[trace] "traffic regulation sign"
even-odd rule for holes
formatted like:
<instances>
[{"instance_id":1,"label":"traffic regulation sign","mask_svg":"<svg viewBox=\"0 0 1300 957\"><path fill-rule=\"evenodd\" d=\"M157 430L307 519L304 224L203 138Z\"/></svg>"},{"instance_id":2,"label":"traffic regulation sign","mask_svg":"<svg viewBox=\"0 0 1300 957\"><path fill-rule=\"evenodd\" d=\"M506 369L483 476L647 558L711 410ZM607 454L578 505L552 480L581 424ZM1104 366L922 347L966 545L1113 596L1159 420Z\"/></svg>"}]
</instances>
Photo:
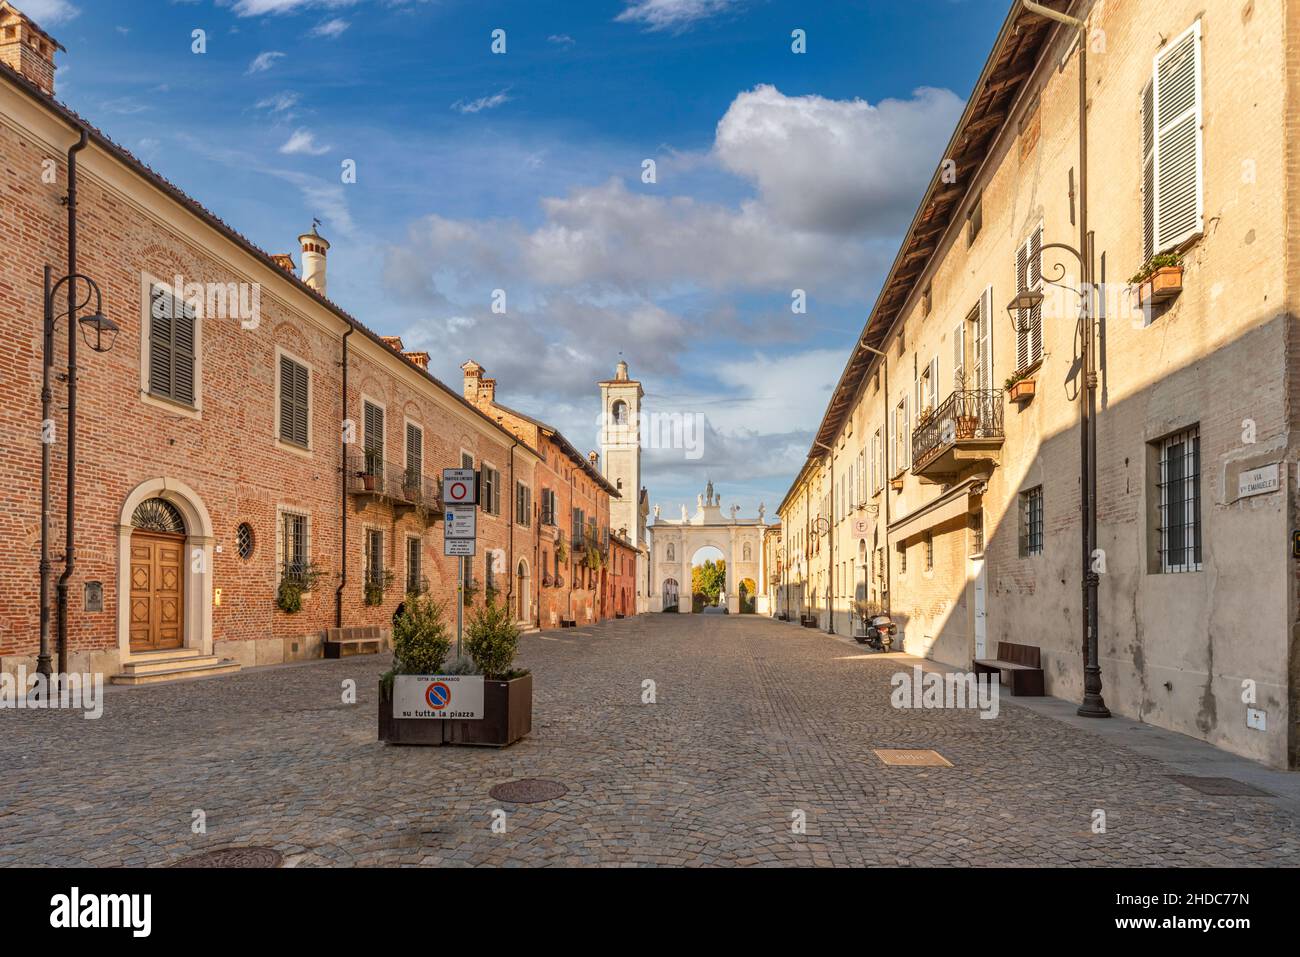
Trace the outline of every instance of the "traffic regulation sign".
<instances>
[{"instance_id":1,"label":"traffic regulation sign","mask_svg":"<svg viewBox=\"0 0 1300 957\"><path fill-rule=\"evenodd\" d=\"M443 498L446 505L477 505L477 490L476 471L471 468L451 468L443 470Z\"/></svg>"},{"instance_id":2,"label":"traffic regulation sign","mask_svg":"<svg viewBox=\"0 0 1300 957\"><path fill-rule=\"evenodd\" d=\"M472 506L464 506L462 507L448 507L445 512L444 537L448 539L476 539L476 509Z\"/></svg>"},{"instance_id":3,"label":"traffic regulation sign","mask_svg":"<svg viewBox=\"0 0 1300 957\"><path fill-rule=\"evenodd\" d=\"M444 556L473 557L476 553L476 540L472 539L462 539L444 538Z\"/></svg>"}]
</instances>

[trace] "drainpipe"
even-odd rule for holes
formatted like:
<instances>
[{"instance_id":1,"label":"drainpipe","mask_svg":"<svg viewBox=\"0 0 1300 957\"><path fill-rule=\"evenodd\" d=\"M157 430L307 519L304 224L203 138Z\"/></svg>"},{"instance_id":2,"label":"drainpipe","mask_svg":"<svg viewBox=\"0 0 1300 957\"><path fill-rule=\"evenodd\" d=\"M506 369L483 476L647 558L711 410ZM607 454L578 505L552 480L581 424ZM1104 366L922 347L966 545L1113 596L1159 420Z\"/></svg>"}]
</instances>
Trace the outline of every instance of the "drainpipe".
<instances>
[{"instance_id":1,"label":"drainpipe","mask_svg":"<svg viewBox=\"0 0 1300 957\"><path fill-rule=\"evenodd\" d=\"M76 280L71 278L68 283L68 368L67 467L65 518L65 568L58 582L58 655L59 671L64 674L69 670L67 658L68 600L69 585L75 570L75 501L77 381L76 350L77 345ZM68 276L77 275L77 155L88 145L88 133L84 128L79 130L79 141L68 150L68 191L66 202L68 209L68 231L67 240Z\"/></svg>"},{"instance_id":2,"label":"drainpipe","mask_svg":"<svg viewBox=\"0 0 1300 957\"><path fill-rule=\"evenodd\" d=\"M514 553L514 530L518 517L516 513L517 497L517 485L515 477L514 454L519 441L516 435L509 452L509 471L511 488L512 492L511 497L510 522L508 532L508 561L507 576L508 580L507 595L507 608L513 604L513 591L515 572L516 571L513 559Z\"/></svg>"},{"instance_id":3,"label":"drainpipe","mask_svg":"<svg viewBox=\"0 0 1300 957\"><path fill-rule=\"evenodd\" d=\"M340 431L341 451L340 517L341 525L340 564L340 582L336 590L336 628L343 628L343 593L347 583L347 450L346 436ZM350 325L342 336L342 371L341 404L342 418L346 420L349 360L349 346L348 339L354 330Z\"/></svg>"},{"instance_id":4,"label":"drainpipe","mask_svg":"<svg viewBox=\"0 0 1300 957\"><path fill-rule=\"evenodd\" d=\"M883 518L884 522L885 588L882 612L890 614L892 599L891 579L892 559L889 538L890 508L890 493L889 476L885 473L883 490L884 498ZM890 400L888 370L889 366L887 354L868 345L864 338L860 343L861 348L881 359L882 369L882 393L884 405L884 419L881 436L887 447L882 450L885 463L885 472L888 473L888 447Z\"/></svg>"},{"instance_id":5,"label":"drainpipe","mask_svg":"<svg viewBox=\"0 0 1300 957\"><path fill-rule=\"evenodd\" d=\"M37 669L48 680L51 674L50 623L50 607L49 600L51 563L49 554L50 492L50 442L46 441L44 431L51 418L52 393L51 379L54 345L53 307L51 300L51 267L47 264L44 269L43 326L42 430L40 559L39 624L40 646Z\"/></svg>"},{"instance_id":6,"label":"drainpipe","mask_svg":"<svg viewBox=\"0 0 1300 957\"><path fill-rule=\"evenodd\" d=\"M815 439L814 444L827 450L830 454L830 516L827 535L828 541L828 583L827 594L828 616L827 634L835 634L834 625L834 609L833 604L835 579L834 554L835 519L835 478L834 474L835 460L835 452L833 448Z\"/></svg>"}]
</instances>

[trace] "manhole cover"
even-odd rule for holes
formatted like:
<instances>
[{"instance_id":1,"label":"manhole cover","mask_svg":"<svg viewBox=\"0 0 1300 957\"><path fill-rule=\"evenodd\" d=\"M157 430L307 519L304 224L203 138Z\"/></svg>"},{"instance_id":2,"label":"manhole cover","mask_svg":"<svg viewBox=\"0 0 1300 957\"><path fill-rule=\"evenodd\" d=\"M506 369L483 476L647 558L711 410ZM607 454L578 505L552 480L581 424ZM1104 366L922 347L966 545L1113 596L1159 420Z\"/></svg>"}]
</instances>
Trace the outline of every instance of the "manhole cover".
<instances>
[{"instance_id":1,"label":"manhole cover","mask_svg":"<svg viewBox=\"0 0 1300 957\"><path fill-rule=\"evenodd\" d=\"M282 855L273 849L264 847L242 847L215 850L181 860L170 866L184 868L246 868L265 869L279 867L282 861Z\"/></svg>"},{"instance_id":2,"label":"manhole cover","mask_svg":"<svg viewBox=\"0 0 1300 957\"><path fill-rule=\"evenodd\" d=\"M1219 777L1202 777L1186 775L1167 775L1174 781L1206 795L1217 796L1248 796L1271 797L1270 793L1235 779Z\"/></svg>"},{"instance_id":3,"label":"manhole cover","mask_svg":"<svg viewBox=\"0 0 1300 957\"><path fill-rule=\"evenodd\" d=\"M521 779L496 785L490 789L490 795L497 800L512 803L538 803L559 798L567 793L567 788L559 782L541 779Z\"/></svg>"},{"instance_id":4,"label":"manhole cover","mask_svg":"<svg viewBox=\"0 0 1300 957\"><path fill-rule=\"evenodd\" d=\"M892 766L923 767L953 767L951 763L936 751L932 750L880 749L874 749L874 752L884 764Z\"/></svg>"}]
</instances>

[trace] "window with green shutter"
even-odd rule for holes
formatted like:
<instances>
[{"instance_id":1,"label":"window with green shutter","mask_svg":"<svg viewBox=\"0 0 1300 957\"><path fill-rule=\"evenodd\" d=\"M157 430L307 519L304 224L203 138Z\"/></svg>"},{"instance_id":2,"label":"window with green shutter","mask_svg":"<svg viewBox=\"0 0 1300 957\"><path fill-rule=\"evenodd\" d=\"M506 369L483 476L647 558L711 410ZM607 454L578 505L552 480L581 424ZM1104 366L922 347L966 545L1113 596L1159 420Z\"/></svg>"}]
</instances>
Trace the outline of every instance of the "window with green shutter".
<instances>
[{"instance_id":1,"label":"window with green shutter","mask_svg":"<svg viewBox=\"0 0 1300 957\"><path fill-rule=\"evenodd\" d=\"M149 335L148 390L150 395L191 406L195 404L196 311L192 307L179 300L163 287L153 286L151 292Z\"/></svg>"},{"instance_id":2,"label":"window with green shutter","mask_svg":"<svg viewBox=\"0 0 1300 957\"><path fill-rule=\"evenodd\" d=\"M364 445L367 474L381 474L384 454L384 409L367 401L364 405Z\"/></svg>"},{"instance_id":3,"label":"window with green shutter","mask_svg":"<svg viewBox=\"0 0 1300 957\"><path fill-rule=\"evenodd\" d=\"M423 431L417 426L408 422L406 429L406 468L408 480L417 480L423 475Z\"/></svg>"},{"instance_id":4,"label":"window with green shutter","mask_svg":"<svg viewBox=\"0 0 1300 957\"><path fill-rule=\"evenodd\" d=\"M304 448L308 447L309 374L306 367L283 354L280 358L279 372L280 382L280 438L284 441Z\"/></svg>"}]
</instances>

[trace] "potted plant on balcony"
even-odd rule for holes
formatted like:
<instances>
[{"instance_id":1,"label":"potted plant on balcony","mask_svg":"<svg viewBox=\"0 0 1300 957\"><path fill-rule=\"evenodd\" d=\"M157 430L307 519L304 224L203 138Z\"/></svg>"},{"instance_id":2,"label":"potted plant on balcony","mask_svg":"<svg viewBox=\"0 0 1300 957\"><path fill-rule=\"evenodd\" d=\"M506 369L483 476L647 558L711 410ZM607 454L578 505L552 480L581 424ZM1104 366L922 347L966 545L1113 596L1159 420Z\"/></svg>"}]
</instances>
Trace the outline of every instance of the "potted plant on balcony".
<instances>
[{"instance_id":1,"label":"potted plant on balcony","mask_svg":"<svg viewBox=\"0 0 1300 957\"><path fill-rule=\"evenodd\" d=\"M422 476L419 469L408 467L405 471L403 477L403 497L409 502L419 502L421 497Z\"/></svg>"},{"instance_id":2,"label":"potted plant on balcony","mask_svg":"<svg viewBox=\"0 0 1300 957\"><path fill-rule=\"evenodd\" d=\"M1149 302L1170 300L1180 294L1182 290L1184 269L1181 255L1177 253L1166 253L1155 256L1136 274L1130 279L1130 286L1136 287L1139 305L1145 307Z\"/></svg>"},{"instance_id":3,"label":"potted plant on balcony","mask_svg":"<svg viewBox=\"0 0 1300 957\"><path fill-rule=\"evenodd\" d=\"M364 469L357 473L365 490L369 492L376 490L379 472L382 467L382 460L377 450L366 449L364 453Z\"/></svg>"},{"instance_id":4,"label":"potted plant on balcony","mask_svg":"<svg viewBox=\"0 0 1300 957\"><path fill-rule=\"evenodd\" d=\"M975 438L979 429L979 416L976 412L978 405L977 399L979 393L969 393L969 387L967 377L963 374L956 379L956 389L960 396L958 401L954 403L957 407L955 435L957 439Z\"/></svg>"},{"instance_id":5,"label":"potted plant on balcony","mask_svg":"<svg viewBox=\"0 0 1300 957\"><path fill-rule=\"evenodd\" d=\"M465 634L465 647L477 670L483 677L483 718L476 720L451 720L443 722L445 743L505 747L526 736L531 730L533 675L527 670L513 667L521 632L506 603L490 602L471 616Z\"/></svg>"},{"instance_id":6,"label":"potted plant on balcony","mask_svg":"<svg viewBox=\"0 0 1300 957\"><path fill-rule=\"evenodd\" d=\"M451 649L445 604L425 595L407 597L403 614L394 621L392 637L394 655L393 668L380 678L378 714L378 736L381 741L396 744L442 745L446 720L398 717L394 715L394 687L397 676L439 676Z\"/></svg>"},{"instance_id":7,"label":"potted plant on balcony","mask_svg":"<svg viewBox=\"0 0 1300 957\"><path fill-rule=\"evenodd\" d=\"M1031 401L1035 394L1036 384L1029 371L1022 370L1015 373L1006 380L1005 388L1012 402L1021 403Z\"/></svg>"}]
</instances>

